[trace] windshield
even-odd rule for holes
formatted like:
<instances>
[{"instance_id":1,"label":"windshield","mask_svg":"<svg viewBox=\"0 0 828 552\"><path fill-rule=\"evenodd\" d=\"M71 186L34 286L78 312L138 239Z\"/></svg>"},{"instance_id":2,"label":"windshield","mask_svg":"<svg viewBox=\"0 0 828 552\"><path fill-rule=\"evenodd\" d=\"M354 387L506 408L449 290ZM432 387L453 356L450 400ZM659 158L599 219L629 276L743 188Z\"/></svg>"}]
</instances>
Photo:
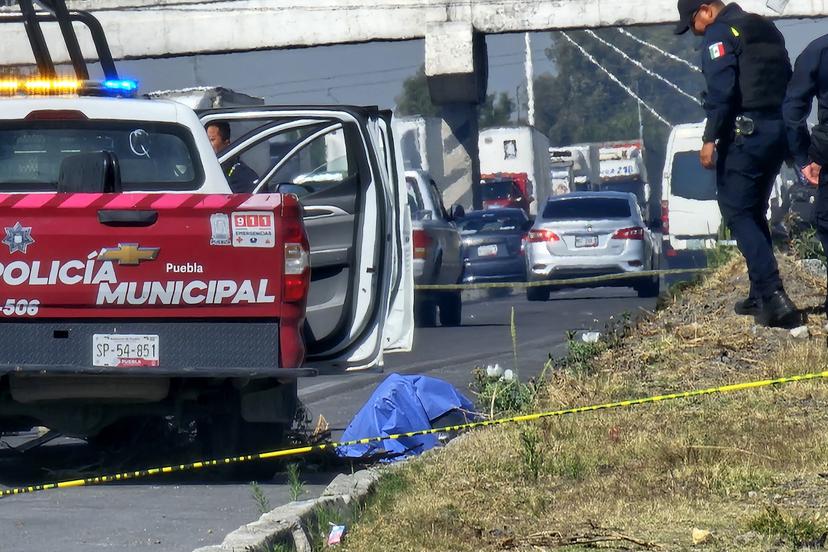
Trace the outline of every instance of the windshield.
<instances>
[{"instance_id":1,"label":"windshield","mask_svg":"<svg viewBox=\"0 0 828 552\"><path fill-rule=\"evenodd\" d=\"M700 164L698 151L677 152L673 159L671 178L671 195L693 200L706 201L716 200L716 171L704 169Z\"/></svg>"},{"instance_id":2,"label":"windshield","mask_svg":"<svg viewBox=\"0 0 828 552\"><path fill-rule=\"evenodd\" d=\"M82 154L106 151L114 154L119 164L123 191L150 190L194 190L200 188L203 181L203 172L192 137L186 128L176 124L133 121L63 121L13 121L0 126L0 191L28 192L35 191L55 191L64 159Z\"/></svg>"},{"instance_id":3,"label":"windshield","mask_svg":"<svg viewBox=\"0 0 828 552\"><path fill-rule=\"evenodd\" d=\"M485 201L501 200L516 196L514 183L510 180L504 180L502 181L487 181L482 184L482 199Z\"/></svg>"},{"instance_id":4,"label":"windshield","mask_svg":"<svg viewBox=\"0 0 828 552\"><path fill-rule=\"evenodd\" d=\"M632 216L629 201L625 199L605 198L574 198L562 200L553 200L548 202L543 213L543 219L563 221L568 220L593 220L629 218Z\"/></svg>"},{"instance_id":5,"label":"windshield","mask_svg":"<svg viewBox=\"0 0 828 552\"><path fill-rule=\"evenodd\" d=\"M522 230L528 220L522 211L513 213L498 213L468 214L459 222L461 233L465 235L480 233L495 232L511 232Z\"/></svg>"}]
</instances>

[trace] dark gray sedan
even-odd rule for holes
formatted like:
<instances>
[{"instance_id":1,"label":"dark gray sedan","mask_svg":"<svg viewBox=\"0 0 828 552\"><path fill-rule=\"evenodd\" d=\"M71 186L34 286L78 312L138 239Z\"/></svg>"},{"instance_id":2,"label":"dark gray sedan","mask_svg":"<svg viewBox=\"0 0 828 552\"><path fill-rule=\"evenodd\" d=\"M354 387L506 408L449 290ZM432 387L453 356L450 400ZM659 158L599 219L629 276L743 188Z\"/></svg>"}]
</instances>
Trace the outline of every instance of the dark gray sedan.
<instances>
[{"instance_id":1,"label":"dark gray sedan","mask_svg":"<svg viewBox=\"0 0 828 552\"><path fill-rule=\"evenodd\" d=\"M526 266L523 241L532 224L522 209L516 208L503 208L501 209L468 212L459 222L462 242L462 255L464 262L464 283L482 282L518 282L526 280Z\"/></svg>"}]
</instances>

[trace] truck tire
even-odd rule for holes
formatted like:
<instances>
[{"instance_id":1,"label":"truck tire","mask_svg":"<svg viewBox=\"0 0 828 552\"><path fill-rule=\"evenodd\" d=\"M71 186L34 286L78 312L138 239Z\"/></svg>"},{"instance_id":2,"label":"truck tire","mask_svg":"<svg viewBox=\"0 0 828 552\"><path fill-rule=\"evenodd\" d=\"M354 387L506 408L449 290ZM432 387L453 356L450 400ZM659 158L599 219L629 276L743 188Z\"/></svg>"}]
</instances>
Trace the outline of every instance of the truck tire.
<instances>
[{"instance_id":1,"label":"truck tire","mask_svg":"<svg viewBox=\"0 0 828 552\"><path fill-rule=\"evenodd\" d=\"M660 279L657 277L647 277L635 283L634 288L640 298L650 298L657 297L660 292Z\"/></svg>"},{"instance_id":2,"label":"truck tire","mask_svg":"<svg viewBox=\"0 0 828 552\"><path fill-rule=\"evenodd\" d=\"M212 460L219 460L284 448L285 424L253 423L243 421L240 416L234 419L232 417L221 422L213 421L207 428L200 424L198 428L204 458ZM255 460L232 464L214 469L223 478L233 480L262 482L271 480L279 469L279 463L272 460Z\"/></svg>"},{"instance_id":3,"label":"truck tire","mask_svg":"<svg viewBox=\"0 0 828 552\"><path fill-rule=\"evenodd\" d=\"M436 326L437 318L437 303L432 297L415 301L415 307L414 311L415 325L418 327L432 327Z\"/></svg>"},{"instance_id":4,"label":"truck tire","mask_svg":"<svg viewBox=\"0 0 828 552\"><path fill-rule=\"evenodd\" d=\"M440 321L442 326L451 327L456 327L462 325L462 304L461 291L445 293L440 299L439 307L440 313Z\"/></svg>"},{"instance_id":5,"label":"truck tire","mask_svg":"<svg viewBox=\"0 0 828 552\"><path fill-rule=\"evenodd\" d=\"M541 302L549 300L550 292L550 287L530 287L526 289L526 296L528 301L533 302Z\"/></svg>"},{"instance_id":6,"label":"truck tire","mask_svg":"<svg viewBox=\"0 0 828 552\"><path fill-rule=\"evenodd\" d=\"M214 401L211 408L212 414L208 417L199 419L197 425L197 437L204 458L219 460L284 448L284 440L287 427L286 423L261 423L247 422L242 418L239 398L238 394L225 388L226 399ZM273 478L279 468L279 463L272 460L257 460L230 464L214 469L220 476L231 480L252 481L267 481Z\"/></svg>"}]
</instances>

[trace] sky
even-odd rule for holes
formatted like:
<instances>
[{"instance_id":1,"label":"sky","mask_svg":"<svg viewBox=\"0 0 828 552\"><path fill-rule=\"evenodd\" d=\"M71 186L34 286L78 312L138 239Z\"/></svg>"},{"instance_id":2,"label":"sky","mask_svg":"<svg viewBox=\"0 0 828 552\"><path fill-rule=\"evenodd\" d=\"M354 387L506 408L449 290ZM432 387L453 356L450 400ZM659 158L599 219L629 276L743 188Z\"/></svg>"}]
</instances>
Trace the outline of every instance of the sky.
<instances>
[{"instance_id":1,"label":"sky","mask_svg":"<svg viewBox=\"0 0 828 552\"><path fill-rule=\"evenodd\" d=\"M142 92L207 85L222 86L263 98L270 104L338 104L375 105L385 108L392 108L406 78L416 73L424 58L424 42L420 40L397 42L380 42L361 44L150 60L123 61L118 63L122 75L139 79ZM505 92L514 97L519 86L522 102L525 102L524 45L523 34L488 35L487 40L489 56L489 92ZM828 32L828 20L788 20L777 22L786 38L792 58L796 57L811 40ZM543 52L551 45L551 33L531 33L535 75L554 71L553 65ZM698 40L688 36L687 40Z\"/></svg>"}]
</instances>

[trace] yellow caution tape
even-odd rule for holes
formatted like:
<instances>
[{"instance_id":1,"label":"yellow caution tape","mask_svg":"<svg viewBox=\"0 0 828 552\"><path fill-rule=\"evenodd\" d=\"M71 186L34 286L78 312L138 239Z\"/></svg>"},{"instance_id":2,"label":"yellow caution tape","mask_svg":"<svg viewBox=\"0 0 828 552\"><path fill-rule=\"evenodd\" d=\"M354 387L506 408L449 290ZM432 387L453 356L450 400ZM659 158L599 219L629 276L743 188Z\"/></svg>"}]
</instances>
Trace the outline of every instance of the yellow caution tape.
<instances>
[{"instance_id":1,"label":"yellow caution tape","mask_svg":"<svg viewBox=\"0 0 828 552\"><path fill-rule=\"evenodd\" d=\"M557 285L566 286L608 282L631 279L639 279L660 276L711 273L712 269L702 268L692 268L690 269L680 269L645 271L630 273L611 274L592 277L555 279L532 282L514 282L451 284L445 285L432 284L415 285L415 291L457 291L483 289L522 289L553 286Z\"/></svg>"},{"instance_id":2,"label":"yellow caution tape","mask_svg":"<svg viewBox=\"0 0 828 552\"><path fill-rule=\"evenodd\" d=\"M345 446L351 446L447 432L455 432L484 427L515 423L525 423L542 419L602 410L614 409L667 401L749 390L819 379L828 379L828 371L721 386L699 390L689 391L567 409L516 416L494 420L467 423L463 424L349 441L304 446L255 454L160 467L89 478L71 480L32 486L7 489L0 491L0 497L50 490L97 485L141 478L150 476L270 459L302 455L316 451L323 451Z\"/></svg>"}]
</instances>

